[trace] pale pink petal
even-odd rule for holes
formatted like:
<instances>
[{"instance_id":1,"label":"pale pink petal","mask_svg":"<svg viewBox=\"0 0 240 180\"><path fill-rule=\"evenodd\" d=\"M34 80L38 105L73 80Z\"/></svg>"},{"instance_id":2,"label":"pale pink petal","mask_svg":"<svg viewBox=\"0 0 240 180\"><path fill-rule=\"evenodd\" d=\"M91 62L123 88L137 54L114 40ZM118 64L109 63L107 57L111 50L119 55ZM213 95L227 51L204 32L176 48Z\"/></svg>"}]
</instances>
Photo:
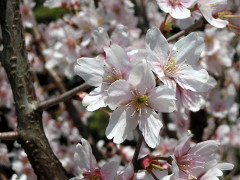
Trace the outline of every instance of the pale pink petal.
<instances>
[{"instance_id":1,"label":"pale pink petal","mask_svg":"<svg viewBox=\"0 0 240 180\"><path fill-rule=\"evenodd\" d=\"M155 78L151 70L150 69L149 64L148 64L145 61L137 63L130 73L128 81L131 85L137 89L142 94L148 91L149 91L156 86Z\"/></svg>"},{"instance_id":2,"label":"pale pink petal","mask_svg":"<svg viewBox=\"0 0 240 180\"><path fill-rule=\"evenodd\" d=\"M104 164L105 165L101 168L101 172L103 176L103 180L109 180L114 179L114 178L116 175L119 165L119 163L117 162L111 161L113 162L111 162Z\"/></svg>"},{"instance_id":3,"label":"pale pink petal","mask_svg":"<svg viewBox=\"0 0 240 180\"><path fill-rule=\"evenodd\" d=\"M153 169L153 171L152 171L154 174L158 179L162 179L164 177L168 175L168 171L166 170L160 171L157 169Z\"/></svg>"},{"instance_id":4,"label":"pale pink petal","mask_svg":"<svg viewBox=\"0 0 240 180\"><path fill-rule=\"evenodd\" d=\"M77 60L78 66L77 64L74 68L75 73L84 79L88 84L93 86L95 87L101 85L102 80L102 76L104 72L103 68L104 64L103 61L100 60L96 58L81 58Z\"/></svg>"},{"instance_id":5,"label":"pale pink petal","mask_svg":"<svg viewBox=\"0 0 240 180\"><path fill-rule=\"evenodd\" d=\"M132 178L134 175L134 168L131 162L129 164L128 163L126 167L119 172L118 173L114 180L128 180L132 179Z\"/></svg>"},{"instance_id":6,"label":"pale pink petal","mask_svg":"<svg viewBox=\"0 0 240 180\"><path fill-rule=\"evenodd\" d=\"M168 0L157 0L158 5L160 8L161 9L165 12L168 13L170 13L173 7L171 5Z\"/></svg>"},{"instance_id":7,"label":"pale pink petal","mask_svg":"<svg viewBox=\"0 0 240 180\"><path fill-rule=\"evenodd\" d=\"M116 28L111 35L111 40L112 38L113 43L115 43L123 47L127 46L128 44L129 39L128 38L128 28L125 26L121 24L118 24Z\"/></svg>"},{"instance_id":8,"label":"pale pink petal","mask_svg":"<svg viewBox=\"0 0 240 180\"><path fill-rule=\"evenodd\" d=\"M234 167L234 165L230 163L219 163L219 165L218 163L216 167L221 170L232 170Z\"/></svg>"},{"instance_id":9,"label":"pale pink petal","mask_svg":"<svg viewBox=\"0 0 240 180\"><path fill-rule=\"evenodd\" d=\"M205 101L204 100L202 94L198 93L199 92L194 92L189 90L183 89L180 87L178 87L177 90L176 96L177 100L178 108L181 108L183 105L183 107L188 109L194 112L199 111Z\"/></svg>"},{"instance_id":10,"label":"pale pink petal","mask_svg":"<svg viewBox=\"0 0 240 180\"><path fill-rule=\"evenodd\" d=\"M153 89L150 93L150 97L148 98L148 102L151 108L159 112L174 112L172 111L176 110L175 101L175 95L176 93L174 89L170 89L169 87L164 85L165 86L160 86L156 88Z\"/></svg>"},{"instance_id":11,"label":"pale pink petal","mask_svg":"<svg viewBox=\"0 0 240 180\"><path fill-rule=\"evenodd\" d=\"M103 50L104 45L105 46L109 46L110 44L110 40L108 35L105 29L101 27L97 27L99 28L93 32L92 35L94 39L94 41L98 49L99 50Z\"/></svg>"},{"instance_id":12,"label":"pale pink petal","mask_svg":"<svg viewBox=\"0 0 240 180\"><path fill-rule=\"evenodd\" d=\"M194 32L176 42L173 48L171 53L171 57L176 61L176 64L179 64L184 62L186 64L192 65L196 65L196 64L200 57L200 55L202 52L204 48L204 39L198 35L199 34Z\"/></svg>"},{"instance_id":13,"label":"pale pink petal","mask_svg":"<svg viewBox=\"0 0 240 180\"><path fill-rule=\"evenodd\" d=\"M181 0L181 3L184 7L189 8L193 7L197 2L197 0Z\"/></svg>"},{"instance_id":14,"label":"pale pink petal","mask_svg":"<svg viewBox=\"0 0 240 180\"><path fill-rule=\"evenodd\" d=\"M209 154L209 155L216 151L219 147L219 142L214 140L210 140L206 141L199 143L192 147L188 153L196 153L204 155L205 154Z\"/></svg>"},{"instance_id":15,"label":"pale pink petal","mask_svg":"<svg viewBox=\"0 0 240 180\"><path fill-rule=\"evenodd\" d=\"M72 178L69 180L82 180L82 178L76 177Z\"/></svg>"},{"instance_id":16,"label":"pale pink petal","mask_svg":"<svg viewBox=\"0 0 240 180\"><path fill-rule=\"evenodd\" d=\"M145 40L145 46L147 50L154 52L156 56L157 56L159 60L166 60L168 56L169 50L169 46L167 41L166 38L165 38L157 27L150 28L147 32Z\"/></svg>"},{"instance_id":17,"label":"pale pink petal","mask_svg":"<svg viewBox=\"0 0 240 180\"><path fill-rule=\"evenodd\" d=\"M93 171L96 167L96 160L92 153L92 150L90 144L86 140L82 138L81 141L82 144L77 144L76 149L76 151L74 155L74 158L77 164L80 169L80 170L85 171Z\"/></svg>"},{"instance_id":18,"label":"pale pink petal","mask_svg":"<svg viewBox=\"0 0 240 180\"><path fill-rule=\"evenodd\" d=\"M192 67L188 66L187 66L180 71L178 73L182 75L174 78L177 83L184 89L187 89L196 92L204 92L208 91L209 87L208 89L209 85L205 82L207 82L209 78L208 72L204 69L193 69Z\"/></svg>"},{"instance_id":19,"label":"pale pink petal","mask_svg":"<svg viewBox=\"0 0 240 180\"><path fill-rule=\"evenodd\" d=\"M176 19L185 19L190 17L191 15L191 14L190 10L185 7L181 5L177 5L173 7L170 13L171 16Z\"/></svg>"},{"instance_id":20,"label":"pale pink petal","mask_svg":"<svg viewBox=\"0 0 240 180\"><path fill-rule=\"evenodd\" d=\"M94 90L84 97L82 102L83 104L83 106L87 106L87 110L90 111L94 111L100 108L101 107L106 107L105 101L107 97L107 92L101 89L102 88L101 86L99 87L94 89Z\"/></svg>"},{"instance_id":21,"label":"pale pink petal","mask_svg":"<svg viewBox=\"0 0 240 180\"><path fill-rule=\"evenodd\" d=\"M118 70L123 70L130 66L130 62L126 53L123 48L115 44L114 44L109 48L110 47L105 47L104 50L106 53L106 62L113 68L120 69Z\"/></svg>"},{"instance_id":22,"label":"pale pink petal","mask_svg":"<svg viewBox=\"0 0 240 180\"><path fill-rule=\"evenodd\" d=\"M210 7L205 5L205 4L199 2L198 5L199 3L199 9L204 17L208 22L209 23L213 26L217 28L225 28L228 23L228 21L220 19L215 19L212 15L212 11Z\"/></svg>"},{"instance_id":23,"label":"pale pink petal","mask_svg":"<svg viewBox=\"0 0 240 180\"><path fill-rule=\"evenodd\" d=\"M207 0L204 4L210 7L212 11L213 15L214 14L218 12L225 11L227 7L228 3L228 1L226 0ZM205 1L200 0L200 2L204 2Z\"/></svg>"},{"instance_id":24,"label":"pale pink petal","mask_svg":"<svg viewBox=\"0 0 240 180\"><path fill-rule=\"evenodd\" d=\"M127 81L123 80L118 80L111 84L108 90L108 97L106 101L106 103L111 109L115 109L120 105L122 105L127 104L130 99L132 99L133 94L131 92L132 88L130 84Z\"/></svg>"},{"instance_id":25,"label":"pale pink petal","mask_svg":"<svg viewBox=\"0 0 240 180\"><path fill-rule=\"evenodd\" d=\"M129 133L135 129L138 123L138 121L133 117L131 117L132 113L131 111L127 111L126 108L121 106L114 111L110 117L109 123L106 130L106 135L108 139L112 139L113 137L113 141L117 144L119 144L123 142L126 138Z\"/></svg>"},{"instance_id":26,"label":"pale pink petal","mask_svg":"<svg viewBox=\"0 0 240 180\"><path fill-rule=\"evenodd\" d=\"M153 109L146 107L146 112L148 113L142 113L141 117L139 117L139 128L141 131L145 140L145 141L149 147L154 148L158 145L159 145L160 141L160 129L161 129L163 125L160 119L160 117Z\"/></svg>"},{"instance_id":27,"label":"pale pink petal","mask_svg":"<svg viewBox=\"0 0 240 180\"><path fill-rule=\"evenodd\" d=\"M183 137L181 140L181 142L175 149L174 154L176 157L180 157L184 155L188 152L191 147L190 146L190 140L191 136L185 136L187 137Z\"/></svg>"}]
</instances>

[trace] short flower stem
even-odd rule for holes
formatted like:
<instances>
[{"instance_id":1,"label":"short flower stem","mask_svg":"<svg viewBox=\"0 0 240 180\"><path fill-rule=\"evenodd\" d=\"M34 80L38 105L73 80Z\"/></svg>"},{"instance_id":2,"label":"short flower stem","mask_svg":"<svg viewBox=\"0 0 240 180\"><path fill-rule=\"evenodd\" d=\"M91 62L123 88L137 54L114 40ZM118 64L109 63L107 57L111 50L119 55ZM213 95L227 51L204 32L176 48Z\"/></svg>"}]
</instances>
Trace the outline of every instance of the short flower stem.
<instances>
[{"instance_id":1,"label":"short flower stem","mask_svg":"<svg viewBox=\"0 0 240 180\"><path fill-rule=\"evenodd\" d=\"M99 108L100 112L101 111L108 116L112 115L111 114L111 113L103 108Z\"/></svg>"},{"instance_id":2,"label":"short flower stem","mask_svg":"<svg viewBox=\"0 0 240 180\"><path fill-rule=\"evenodd\" d=\"M137 142L136 148L133 156L132 163L134 167L135 171L137 168L137 162L138 158L142 143L144 139L142 134L140 130L139 133L139 138Z\"/></svg>"},{"instance_id":3,"label":"short flower stem","mask_svg":"<svg viewBox=\"0 0 240 180\"><path fill-rule=\"evenodd\" d=\"M156 169L160 170L161 171L166 170L160 166L155 164L152 164L150 165Z\"/></svg>"},{"instance_id":4,"label":"short flower stem","mask_svg":"<svg viewBox=\"0 0 240 180\"><path fill-rule=\"evenodd\" d=\"M159 156L155 157L154 156L153 160L162 160L167 161L171 166L173 158L169 156L170 157L157 157Z\"/></svg>"},{"instance_id":5,"label":"short flower stem","mask_svg":"<svg viewBox=\"0 0 240 180\"><path fill-rule=\"evenodd\" d=\"M37 107L38 110L43 110L60 103L60 102L64 102L69 100L70 99L77 93L85 90L91 87L92 86L85 84L87 83L84 83L74 88L73 89L66 92L57 97L44 101L39 103Z\"/></svg>"},{"instance_id":6,"label":"short flower stem","mask_svg":"<svg viewBox=\"0 0 240 180\"><path fill-rule=\"evenodd\" d=\"M225 18L240 18L240 15L224 15Z\"/></svg>"}]
</instances>

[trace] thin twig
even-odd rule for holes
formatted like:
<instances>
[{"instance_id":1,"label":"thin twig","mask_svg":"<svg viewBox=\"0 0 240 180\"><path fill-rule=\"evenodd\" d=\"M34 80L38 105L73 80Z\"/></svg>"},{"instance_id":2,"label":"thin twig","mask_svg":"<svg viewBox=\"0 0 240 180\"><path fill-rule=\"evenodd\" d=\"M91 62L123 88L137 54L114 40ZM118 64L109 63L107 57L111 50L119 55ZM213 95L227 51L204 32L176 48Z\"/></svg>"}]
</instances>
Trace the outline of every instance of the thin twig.
<instances>
[{"instance_id":1,"label":"thin twig","mask_svg":"<svg viewBox=\"0 0 240 180\"><path fill-rule=\"evenodd\" d=\"M0 140L17 140L19 136L19 133L17 131L13 131L11 132L0 132Z\"/></svg>"},{"instance_id":2,"label":"thin twig","mask_svg":"<svg viewBox=\"0 0 240 180\"><path fill-rule=\"evenodd\" d=\"M155 180L159 180L154 173L150 170L149 172L152 176L154 179Z\"/></svg>"},{"instance_id":3,"label":"thin twig","mask_svg":"<svg viewBox=\"0 0 240 180\"><path fill-rule=\"evenodd\" d=\"M46 109L57 104L61 102L63 102L67 101L71 98L77 93L81 91L83 91L91 87L91 86L85 83L81 84L81 85L74 88L73 89L66 92L57 97L55 97L51 99L41 102L38 104L37 109L41 110Z\"/></svg>"},{"instance_id":4,"label":"thin twig","mask_svg":"<svg viewBox=\"0 0 240 180\"><path fill-rule=\"evenodd\" d=\"M175 40L182 36L187 34L203 26L204 24L204 22L202 18L199 20L194 24L188 28L177 33L167 39L168 42L174 41Z\"/></svg>"},{"instance_id":5,"label":"thin twig","mask_svg":"<svg viewBox=\"0 0 240 180\"><path fill-rule=\"evenodd\" d=\"M141 131L139 131L139 139L138 139L134 154L133 156L132 163L134 167L134 169L137 169L137 162L138 158L142 143L143 143L144 138Z\"/></svg>"}]
</instances>

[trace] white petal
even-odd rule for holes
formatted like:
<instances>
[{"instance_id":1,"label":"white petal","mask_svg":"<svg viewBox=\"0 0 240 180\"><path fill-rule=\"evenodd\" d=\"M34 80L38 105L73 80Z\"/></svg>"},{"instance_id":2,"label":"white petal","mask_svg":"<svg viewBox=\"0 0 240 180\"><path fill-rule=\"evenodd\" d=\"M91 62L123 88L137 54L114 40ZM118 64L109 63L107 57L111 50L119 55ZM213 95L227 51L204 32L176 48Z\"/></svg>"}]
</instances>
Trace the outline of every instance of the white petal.
<instances>
[{"instance_id":1,"label":"white petal","mask_svg":"<svg viewBox=\"0 0 240 180\"><path fill-rule=\"evenodd\" d=\"M141 131L145 140L145 141L149 147L154 148L158 145L159 145L160 141L160 129L161 129L163 125L158 114L153 110L149 108L146 108L147 113L142 113L142 114L139 121L139 128Z\"/></svg>"},{"instance_id":2,"label":"white petal","mask_svg":"<svg viewBox=\"0 0 240 180\"><path fill-rule=\"evenodd\" d=\"M228 21L220 19L215 19L212 15L212 11L210 7L211 6L207 6L202 3L198 2L199 6L198 5L199 9L204 17L208 22L209 23L213 26L217 28L225 28L228 23Z\"/></svg>"},{"instance_id":3,"label":"white petal","mask_svg":"<svg viewBox=\"0 0 240 180\"><path fill-rule=\"evenodd\" d=\"M126 138L129 132L130 132L134 129L135 129L138 123L136 118L132 117L131 116L131 112L126 110L125 107L123 107L121 106L114 111L110 117L109 123L106 130L106 135L108 139L110 139L114 138L113 141L118 144L122 143Z\"/></svg>"},{"instance_id":4,"label":"white petal","mask_svg":"<svg viewBox=\"0 0 240 180\"><path fill-rule=\"evenodd\" d=\"M232 170L234 167L234 165L230 163L219 163L219 165L218 163L216 167L220 169L221 170Z\"/></svg>"},{"instance_id":5,"label":"white petal","mask_svg":"<svg viewBox=\"0 0 240 180\"><path fill-rule=\"evenodd\" d=\"M78 177L74 177L74 178L69 179L71 180L82 180L82 178Z\"/></svg>"},{"instance_id":6,"label":"white petal","mask_svg":"<svg viewBox=\"0 0 240 180\"><path fill-rule=\"evenodd\" d=\"M176 93L178 108L183 106L183 107L188 109L194 112L199 111L205 101L202 95L203 94L197 93L199 92L194 92L189 90L183 89L182 88L178 86L177 89L177 93Z\"/></svg>"},{"instance_id":7,"label":"white petal","mask_svg":"<svg viewBox=\"0 0 240 180\"><path fill-rule=\"evenodd\" d=\"M127 46L128 44L129 39L128 38L128 28L125 26L121 24L118 24L116 28L111 35L111 40L112 38L113 43L115 43L123 47Z\"/></svg>"},{"instance_id":8,"label":"white petal","mask_svg":"<svg viewBox=\"0 0 240 180\"><path fill-rule=\"evenodd\" d=\"M110 44L110 40L108 35L105 29L101 27L97 27L99 28L92 33L94 40L95 43L98 49L99 50L103 50L104 45L105 46L109 46Z\"/></svg>"},{"instance_id":9,"label":"white petal","mask_svg":"<svg viewBox=\"0 0 240 180\"><path fill-rule=\"evenodd\" d=\"M167 0L157 0L158 5L160 9L161 9L165 12L167 13L171 12L172 8L173 8Z\"/></svg>"},{"instance_id":10,"label":"white petal","mask_svg":"<svg viewBox=\"0 0 240 180\"><path fill-rule=\"evenodd\" d=\"M196 4L197 0L181 0L181 4L185 7L189 8L194 6Z\"/></svg>"},{"instance_id":11,"label":"white petal","mask_svg":"<svg viewBox=\"0 0 240 180\"><path fill-rule=\"evenodd\" d=\"M114 43L109 49L109 47L105 47L104 49L106 53L106 62L113 68L120 69L118 70L123 70L129 67L130 66L130 62L126 53L123 48L122 48Z\"/></svg>"},{"instance_id":12,"label":"white petal","mask_svg":"<svg viewBox=\"0 0 240 180\"><path fill-rule=\"evenodd\" d=\"M132 88L130 84L127 81L123 80L118 80L111 84L108 90L108 97L106 101L106 104L112 109L117 109L115 108L121 105L127 104L128 102L132 97L133 96L131 92Z\"/></svg>"},{"instance_id":13,"label":"white petal","mask_svg":"<svg viewBox=\"0 0 240 180\"><path fill-rule=\"evenodd\" d=\"M168 57L169 50L169 46L167 41L166 38L165 38L157 27L154 27L148 30L146 35L145 42L146 49L151 51L155 53L157 57L161 60L162 59L167 59Z\"/></svg>"},{"instance_id":14,"label":"white petal","mask_svg":"<svg viewBox=\"0 0 240 180\"><path fill-rule=\"evenodd\" d=\"M181 138L180 141L179 146L178 144L174 151L174 156L179 157L181 157L188 152L191 147L190 146L190 140L191 136L185 136Z\"/></svg>"},{"instance_id":15,"label":"white petal","mask_svg":"<svg viewBox=\"0 0 240 180\"><path fill-rule=\"evenodd\" d=\"M83 106L87 106L87 110L90 111L94 111L102 107L106 107L105 101L107 97L107 92L101 89L102 88L101 86L99 87L94 89L94 90L84 97L82 102L83 104Z\"/></svg>"},{"instance_id":16,"label":"white petal","mask_svg":"<svg viewBox=\"0 0 240 180\"><path fill-rule=\"evenodd\" d=\"M189 18L191 14L189 9L188 9L185 7L181 5L177 5L179 6L174 6L171 11L170 14L173 18L178 19L184 19Z\"/></svg>"},{"instance_id":17,"label":"white petal","mask_svg":"<svg viewBox=\"0 0 240 180\"><path fill-rule=\"evenodd\" d=\"M171 57L176 60L176 64L180 64L180 63L184 62L184 64L195 65L199 59L200 55L202 52L204 48L204 42L203 38L199 36L196 32L194 32L176 42L173 48L171 53Z\"/></svg>"},{"instance_id":18,"label":"white petal","mask_svg":"<svg viewBox=\"0 0 240 180\"><path fill-rule=\"evenodd\" d=\"M104 64L103 61L100 60L95 58L81 58L77 60L78 66L77 64L74 68L75 73L81 77L90 85L95 87L101 85L102 80L102 76L104 72L103 67Z\"/></svg>"},{"instance_id":19,"label":"white petal","mask_svg":"<svg viewBox=\"0 0 240 180\"><path fill-rule=\"evenodd\" d=\"M203 69L193 69L192 67L188 66L177 73L181 74L181 75L174 78L177 83L184 89L187 89L196 92L205 92L209 90L209 86L207 83L209 76L207 71Z\"/></svg>"},{"instance_id":20,"label":"white petal","mask_svg":"<svg viewBox=\"0 0 240 180\"><path fill-rule=\"evenodd\" d=\"M130 84L140 92L143 93L147 91L145 90L149 91L153 88L154 88L156 84L154 75L150 69L149 65L144 61L142 62L140 62L136 65L135 66L130 73L128 81Z\"/></svg>"},{"instance_id":21,"label":"white petal","mask_svg":"<svg viewBox=\"0 0 240 180\"><path fill-rule=\"evenodd\" d=\"M168 171L166 170L160 171L156 169L153 169L152 173L153 171L153 175L154 173L155 175L158 179L162 179L164 177L168 175Z\"/></svg>"},{"instance_id":22,"label":"white petal","mask_svg":"<svg viewBox=\"0 0 240 180\"><path fill-rule=\"evenodd\" d=\"M86 140L82 138L81 141L82 144L77 144L76 149L76 153L75 151L74 158L75 160L78 165L79 168L84 171L91 171L95 169L96 167L96 160L92 153L92 150L90 145L87 140Z\"/></svg>"},{"instance_id":23,"label":"white petal","mask_svg":"<svg viewBox=\"0 0 240 180\"><path fill-rule=\"evenodd\" d=\"M105 165L101 168L101 172L103 175L103 180L109 180L114 179L115 176L117 172L119 165L119 163L117 162L111 161L113 162L111 162L104 164Z\"/></svg>"},{"instance_id":24,"label":"white petal","mask_svg":"<svg viewBox=\"0 0 240 180\"><path fill-rule=\"evenodd\" d=\"M149 102L151 108L159 112L174 112L172 111L176 110L175 99L176 101L175 95L176 93L174 89L170 89L169 87L164 85L165 86L160 86L156 88L155 88L150 92L151 96L148 98L148 102Z\"/></svg>"}]
</instances>

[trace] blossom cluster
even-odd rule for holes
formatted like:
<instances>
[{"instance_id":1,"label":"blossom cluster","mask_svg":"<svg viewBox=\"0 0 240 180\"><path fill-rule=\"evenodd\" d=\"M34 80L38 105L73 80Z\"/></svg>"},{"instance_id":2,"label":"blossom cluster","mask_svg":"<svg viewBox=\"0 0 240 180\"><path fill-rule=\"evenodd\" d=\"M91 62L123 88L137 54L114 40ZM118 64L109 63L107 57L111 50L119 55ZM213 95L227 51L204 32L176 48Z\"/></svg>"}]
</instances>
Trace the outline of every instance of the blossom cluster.
<instances>
[{"instance_id":1,"label":"blossom cluster","mask_svg":"<svg viewBox=\"0 0 240 180\"><path fill-rule=\"evenodd\" d=\"M65 88L70 89L85 82L92 87L84 92L80 92L74 96L73 105L77 114L73 114L64 103L46 109L43 114L43 127L52 149L69 175L69 179L74 180L207 180L219 179L225 169L229 179L240 180L239 170L240 126L240 100L239 96L240 82L240 40L238 36L240 32L240 5L239 0L144 0L140 1L124 0L47 0L41 5L37 2L30 0L23 0L20 9L25 30L25 41L34 82L34 86L39 102L58 96L58 86L46 72L54 71ZM26 155L18 143L2 141L0 145L0 166L4 167L0 174L9 179L33 180L37 178ZM6 73L0 65L0 132L8 131L17 129L17 121L11 89ZM41 21L36 12L39 7L45 6L49 11L60 10L64 12L61 17L47 22ZM88 139L81 130L77 121L81 121L80 126L84 126L92 137ZM196 24L202 21L201 28L194 29ZM0 51L4 48L1 44L2 36L0 32ZM138 158L134 160L137 150L140 150ZM143 141L141 147L135 144Z\"/></svg>"}]
</instances>

